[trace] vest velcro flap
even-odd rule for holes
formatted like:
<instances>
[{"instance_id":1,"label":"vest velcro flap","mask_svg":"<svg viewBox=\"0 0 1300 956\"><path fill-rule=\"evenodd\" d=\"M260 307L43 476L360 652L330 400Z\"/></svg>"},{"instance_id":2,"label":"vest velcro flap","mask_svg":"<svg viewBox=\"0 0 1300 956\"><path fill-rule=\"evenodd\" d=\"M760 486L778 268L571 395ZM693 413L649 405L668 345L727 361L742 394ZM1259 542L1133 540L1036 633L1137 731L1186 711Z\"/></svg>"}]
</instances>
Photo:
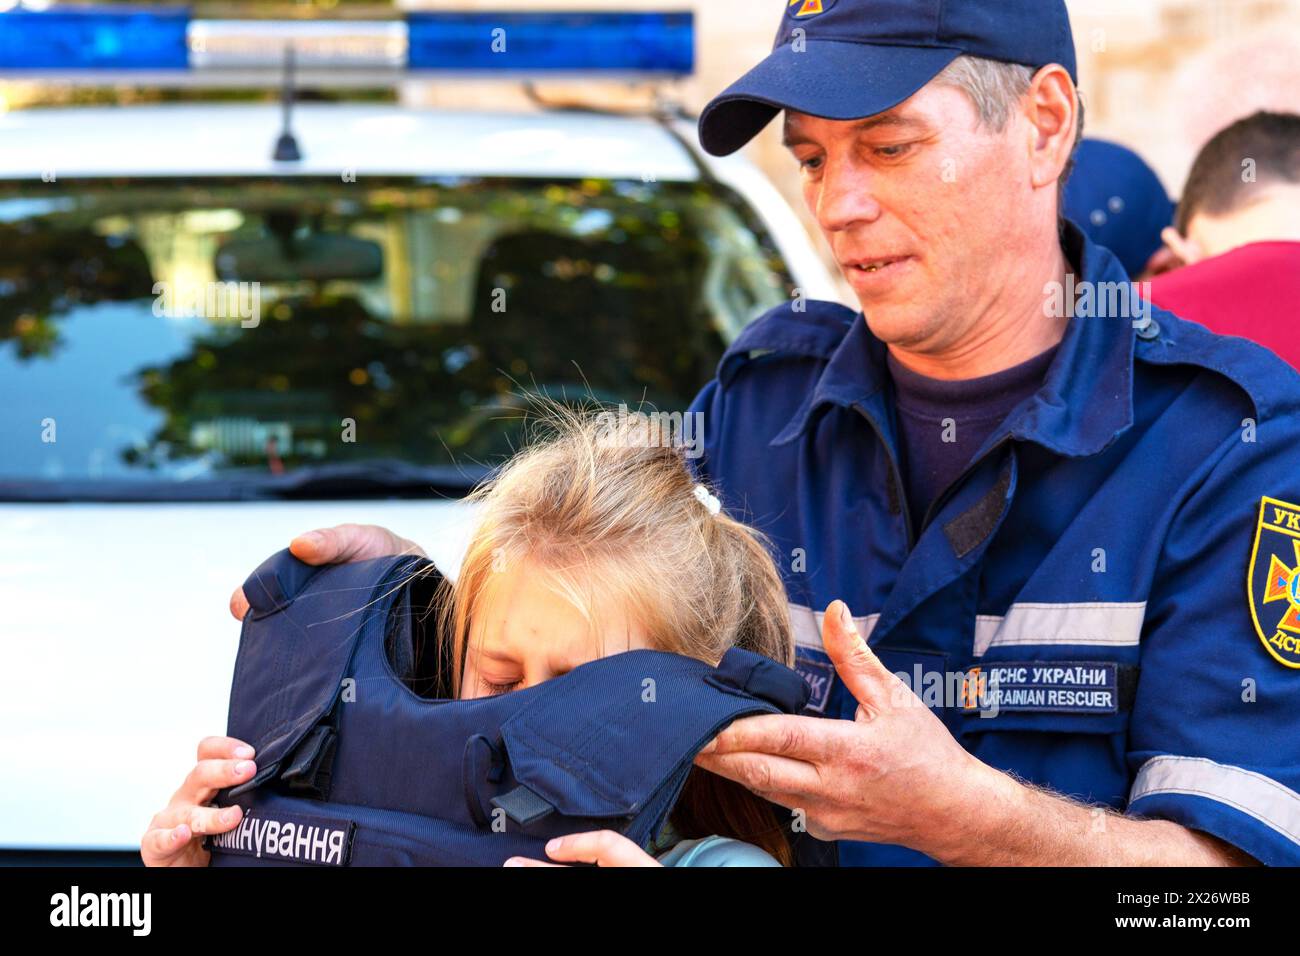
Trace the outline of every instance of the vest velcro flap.
<instances>
[{"instance_id":1,"label":"vest velcro flap","mask_svg":"<svg viewBox=\"0 0 1300 956\"><path fill-rule=\"evenodd\" d=\"M540 696L502 724L501 733L512 775L530 792L567 817L603 818L630 817L671 804L660 791L678 788L698 750L721 729L743 715L778 712L777 706L742 691L717 687L708 678L716 672L707 663L675 654L638 649L599 659L555 679L552 692Z\"/></svg>"},{"instance_id":2,"label":"vest velcro flap","mask_svg":"<svg viewBox=\"0 0 1300 956\"><path fill-rule=\"evenodd\" d=\"M330 711L339 694L357 645L377 628L381 635L391 600L371 600L395 589L383 585L398 573L409 573L412 558L386 558L352 564L310 568L285 551L273 556L253 573L243 587L252 607L244 620L230 703L227 734L255 746L258 771L253 779L229 791L230 797L254 788L277 776L300 743Z\"/></svg>"}]
</instances>

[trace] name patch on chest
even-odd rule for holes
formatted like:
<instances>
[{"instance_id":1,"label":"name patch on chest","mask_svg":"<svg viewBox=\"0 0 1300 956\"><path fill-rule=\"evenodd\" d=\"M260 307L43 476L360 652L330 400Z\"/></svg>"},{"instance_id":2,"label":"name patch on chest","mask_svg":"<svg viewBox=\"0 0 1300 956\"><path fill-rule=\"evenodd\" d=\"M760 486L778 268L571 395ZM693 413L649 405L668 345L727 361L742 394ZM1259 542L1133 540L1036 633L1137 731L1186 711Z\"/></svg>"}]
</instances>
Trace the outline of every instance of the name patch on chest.
<instances>
[{"instance_id":1,"label":"name patch on chest","mask_svg":"<svg viewBox=\"0 0 1300 956\"><path fill-rule=\"evenodd\" d=\"M971 668L966 674L962 697L962 710L966 712L1026 712L1100 714L1113 714L1119 711L1118 667L1114 662L1039 662L1003 662Z\"/></svg>"},{"instance_id":2,"label":"name patch on chest","mask_svg":"<svg viewBox=\"0 0 1300 956\"><path fill-rule=\"evenodd\" d=\"M249 810L236 828L225 833L207 836L206 846L213 851L266 859L320 865L347 866L350 856L356 823L277 811L273 814Z\"/></svg>"}]
</instances>

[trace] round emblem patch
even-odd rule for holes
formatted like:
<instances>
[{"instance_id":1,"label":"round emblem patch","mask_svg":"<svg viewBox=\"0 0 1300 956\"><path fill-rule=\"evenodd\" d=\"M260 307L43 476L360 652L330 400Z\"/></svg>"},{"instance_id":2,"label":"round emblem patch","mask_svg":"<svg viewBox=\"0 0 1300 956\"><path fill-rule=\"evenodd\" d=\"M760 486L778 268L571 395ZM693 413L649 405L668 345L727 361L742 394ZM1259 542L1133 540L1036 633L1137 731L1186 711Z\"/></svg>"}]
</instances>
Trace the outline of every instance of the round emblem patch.
<instances>
[{"instance_id":1,"label":"round emblem patch","mask_svg":"<svg viewBox=\"0 0 1300 956\"><path fill-rule=\"evenodd\" d=\"M837 0L789 0L787 7L787 15L796 20L806 19L825 12L834 6Z\"/></svg>"}]
</instances>

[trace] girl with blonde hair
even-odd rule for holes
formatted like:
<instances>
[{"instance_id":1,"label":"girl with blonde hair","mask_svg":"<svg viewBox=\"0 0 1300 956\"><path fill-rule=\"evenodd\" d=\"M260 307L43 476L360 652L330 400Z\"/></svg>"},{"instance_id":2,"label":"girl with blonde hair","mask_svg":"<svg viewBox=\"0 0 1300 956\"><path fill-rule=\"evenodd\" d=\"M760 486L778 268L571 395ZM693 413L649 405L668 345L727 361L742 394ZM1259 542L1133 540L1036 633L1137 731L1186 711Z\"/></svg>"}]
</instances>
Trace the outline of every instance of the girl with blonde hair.
<instances>
[{"instance_id":1,"label":"girl with blonde hair","mask_svg":"<svg viewBox=\"0 0 1300 956\"><path fill-rule=\"evenodd\" d=\"M643 648L682 654L716 665L727 650L736 645L790 666L793 644L784 587L761 534L722 512L717 499L691 477L683 452L658 416L579 412L550 404L536 439L467 499L476 510L476 527L457 577L444 580L437 599L445 645L422 650L437 659L416 663L417 672L451 675L446 695L464 699L504 693L537 684L608 654ZM640 847L609 831L563 838L546 847L552 860L610 865L790 865L793 859L781 810L734 783L694 767L663 833L654 846ZM147 864L207 863L200 835L234 829L242 815L236 806L210 815L182 799L183 787L141 842ZM190 779L204 778L207 794L250 778L256 769L248 759L236 777L231 760L200 774L203 760ZM506 865L547 865L517 858Z\"/></svg>"}]
</instances>

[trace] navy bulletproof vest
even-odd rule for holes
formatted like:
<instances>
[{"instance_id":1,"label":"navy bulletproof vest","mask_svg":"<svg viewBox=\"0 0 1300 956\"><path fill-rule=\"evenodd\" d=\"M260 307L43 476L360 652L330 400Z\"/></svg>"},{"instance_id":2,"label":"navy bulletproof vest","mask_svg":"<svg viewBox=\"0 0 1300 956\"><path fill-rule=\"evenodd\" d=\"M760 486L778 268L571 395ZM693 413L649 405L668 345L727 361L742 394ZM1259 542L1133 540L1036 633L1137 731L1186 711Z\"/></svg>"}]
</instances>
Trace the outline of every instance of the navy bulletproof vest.
<instances>
[{"instance_id":1,"label":"navy bulletproof vest","mask_svg":"<svg viewBox=\"0 0 1300 956\"><path fill-rule=\"evenodd\" d=\"M241 805L246 815L235 830L206 838L213 865L499 865L515 854L545 859L544 843L554 836L594 829L614 829L642 846L662 829L701 746L737 718L758 713L798 713L807 701L808 687L798 673L760 655L733 647L716 668L692 658L644 649L601 658L540 685L494 697L454 701L429 666L438 616L430 608L439 573L428 560L406 556L314 569L282 551L260 566L243 586L251 607L243 624L231 695L227 733L255 746L258 771L253 780L218 793L216 805Z\"/></svg>"}]
</instances>

